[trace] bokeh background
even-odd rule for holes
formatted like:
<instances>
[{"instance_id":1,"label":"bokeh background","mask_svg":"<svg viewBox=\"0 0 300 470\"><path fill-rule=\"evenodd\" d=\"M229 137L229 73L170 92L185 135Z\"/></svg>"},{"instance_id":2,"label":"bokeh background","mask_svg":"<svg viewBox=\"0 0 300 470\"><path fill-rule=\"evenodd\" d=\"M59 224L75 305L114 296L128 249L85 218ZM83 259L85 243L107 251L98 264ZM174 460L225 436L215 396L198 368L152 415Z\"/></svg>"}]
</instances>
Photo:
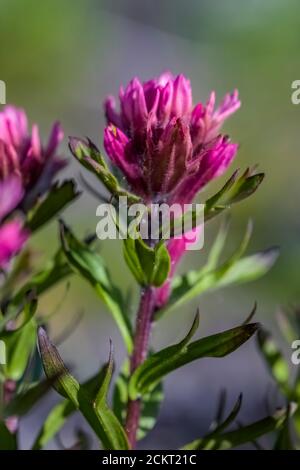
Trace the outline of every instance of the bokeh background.
<instances>
[{"instance_id":1,"label":"bokeh background","mask_svg":"<svg viewBox=\"0 0 300 470\"><path fill-rule=\"evenodd\" d=\"M102 147L103 122L102 101L108 93L117 94L120 83L125 84L135 74L145 80L166 70L186 74L192 80L194 101L206 101L210 90L215 89L219 98L228 91L239 88L243 107L228 122L225 129L241 147L232 169L257 164L266 174L266 179L258 192L251 198L234 208L227 252L231 251L241 238L248 219L254 220L254 233L249 251L253 251L275 245L280 245L281 254L277 264L265 278L254 283L235 287L205 296L166 317L154 329L153 344L157 348L180 339L190 323L198 304L201 312L200 336L234 326L245 318L256 300L258 304L256 318L277 334L275 314L279 308L299 302L300 229L299 212L300 185L299 140L300 106L291 104L291 82L300 78L299 52L300 48L299 26L300 6L299 0L252 0L247 2L207 0L164 0L157 2L146 0L88 0L0 0L0 78L7 84L7 101L26 108L32 122L38 122L45 139L53 120L60 120L67 135L89 136ZM166 397L157 426L141 444L146 448L175 448L206 432L215 412L216 402L221 389L227 389L230 407L241 391L245 396L240 420L246 423L266 413L266 398L273 386L256 350L255 341L251 340L238 351L223 360L205 360L191 365L171 375L166 382ZM55 289L41 299L40 314L56 312L51 321L51 336L55 341L80 312L84 313L80 325L60 346L61 353L76 375L82 379L92 374L107 357L110 336L114 342L117 365L120 366L124 350L117 331L109 315L87 285L75 276L69 289L64 285ZM97 200L85 191L79 201L64 212L63 217L79 236L95 231ZM135 294L130 308L132 315L136 308L136 286L122 259L120 241L101 242L99 247L116 280L124 290L131 288ZM33 239L36 263L42 265L57 247L57 223L53 223ZM22 425L22 446L28 447L49 409L59 398L53 393ZM181 269L200 266L204 260L220 221L216 219L206 230L204 251L188 255ZM80 417L74 416L62 431L61 438L65 445L72 445L74 428L85 426ZM84 172L69 156L66 138L61 152L70 158L70 164L64 175L76 178L81 188L80 175ZM221 185L219 181L208 189L208 193ZM48 445L53 450L58 445L55 441ZM85 174L92 184L98 184Z\"/></svg>"}]
</instances>

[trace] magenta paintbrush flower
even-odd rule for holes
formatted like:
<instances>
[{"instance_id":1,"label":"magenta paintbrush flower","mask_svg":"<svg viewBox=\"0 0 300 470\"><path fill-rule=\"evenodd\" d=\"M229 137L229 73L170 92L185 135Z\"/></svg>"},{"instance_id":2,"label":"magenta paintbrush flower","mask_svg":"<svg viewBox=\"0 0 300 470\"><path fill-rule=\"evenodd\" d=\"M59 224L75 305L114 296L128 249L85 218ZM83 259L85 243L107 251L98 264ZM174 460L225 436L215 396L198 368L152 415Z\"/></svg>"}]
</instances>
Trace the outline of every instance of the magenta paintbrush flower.
<instances>
[{"instance_id":1,"label":"magenta paintbrush flower","mask_svg":"<svg viewBox=\"0 0 300 470\"><path fill-rule=\"evenodd\" d=\"M104 146L111 160L124 174L132 191L141 196L147 202L190 203L198 192L212 180L225 172L237 152L237 144L231 143L228 137L219 134L223 122L240 107L237 90L225 96L219 107L215 108L215 93L212 92L206 104L199 103L193 106L191 82L181 74L176 77L169 73L165 73L158 78L142 83L135 77L123 91L122 86L119 94L120 104L120 112L116 111L114 97L109 97L105 103L105 108L108 125L104 134ZM171 268L169 279L157 292L157 303L160 307L168 300L170 289L170 282L179 261L186 248L185 238L169 240L168 248L171 259Z\"/></svg>"},{"instance_id":2,"label":"magenta paintbrush flower","mask_svg":"<svg viewBox=\"0 0 300 470\"><path fill-rule=\"evenodd\" d=\"M189 80L182 75L175 77L168 73L156 79L142 83L136 78L131 81L125 90L120 89L120 113L116 111L114 98L108 98L105 103L106 115L109 126L105 129L104 142L105 148L113 163L122 170L132 190L143 197L147 201L166 201L170 203L190 203L197 193L213 179L223 174L230 164L237 151L237 145L230 143L229 138L218 134L225 119L240 107L237 91L230 95L226 95L219 107L215 110L215 93L212 92L206 105L199 103L193 107L191 86ZM168 247L171 259L171 270L169 279L157 294L157 304L162 305L167 301L170 290L170 281L177 265L185 249L185 237L169 241Z\"/></svg>"},{"instance_id":3,"label":"magenta paintbrush flower","mask_svg":"<svg viewBox=\"0 0 300 470\"><path fill-rule=\"evenodd\" d=\"M59 124L55 123L52 129L47 145L43 146L40 139L39 130L37 125L33 125L31 132L29 131L27 117L23 110L12 106L7 106L0 114L0 181L5 179L12 174L20 176L24 189L25 205L31 205L35 197L45 192L49 187L55 173L65 165L65 161L57 156L57 148L63 137L63 133Z\"/></svg>"},{"instance_id":4,"label":"magenta paintbrush flower","mask_svg":"<svg viewBox=\"0 0 300 470\"><path fill-rule=\"evenodd\" d=\"M9 177L3 182L0 181L0 269L3 270L7 268L11 259L21 250L28 237L28 233L23 227L21 220L15 218L3 223L3 219L10 215L10 214L20 202L23 196L23 191L20 179L16 176Z\"/></svg>"},{"instance_id":5,"label":"magenta paintbrush flower","mask_svg":"<svg viewBox=\"0 0 300 470\"><path fill-rule=\"evenodd\" d=\"M112 162L121 169L133 191L140 195L147 201L190 202L199 190L203 188L208 182L224 173L237 152L237 145L230 142L227 136L217 136L224 120L240 107L237 91L230 95L226 95L219 107L215 109L215 95L213 91L206 105L199 103L193 106L190 81L182 75L174 77L168 72L156 79L142 83L135 77L124 90L120 88L120 113L116 111L114 98L110 97L105 102L106 117L109 125L105 130L104 139L104 146Z\"/></svg>"}]
</instances>

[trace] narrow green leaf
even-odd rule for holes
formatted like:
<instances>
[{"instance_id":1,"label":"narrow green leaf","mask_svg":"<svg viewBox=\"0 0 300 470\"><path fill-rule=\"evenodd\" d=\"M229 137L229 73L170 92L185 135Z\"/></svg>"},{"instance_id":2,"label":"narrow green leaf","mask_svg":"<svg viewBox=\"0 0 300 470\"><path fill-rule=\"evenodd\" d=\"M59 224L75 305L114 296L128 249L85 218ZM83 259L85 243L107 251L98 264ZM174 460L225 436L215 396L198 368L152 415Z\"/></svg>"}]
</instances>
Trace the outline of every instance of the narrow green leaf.
<instances>
[{"instance_id":1,"label":"narrow green leaf","mask_svg":"<svg viewBox=\"0 0 300 470\"><path fill-rule=\"evenodd\" d=\"M199 326L200 321L200 317L199 310L198 310L194 318L192 325L190 329L186 335L181 342L178 343L178 346L179 350L184 350L185 346L189 343L195 334Z\"/></svg>"},{"instance_id":2,"label":"narrow green leaf","mask_svg":"<svg viewBox=\"0 0 300 470\"><path fill-rule=\"evenodd\" d=\"M257 339L258 346L264 360L275 381L284 394L285 394L290 398L291 392L289 385L289 375L290 377L289 367L288 363L278 348L275 342L267 331L263 329L261 329L258 334Z\"/></svg>"},{"instance_id":3,"label":"narrow green leaf","mask_svg":"<svg viewBox=\"0 0 300 470\"><path fill-rule=\"evenodd\" d=\"M225 410L227 398L227 394L226 389L221 389L218 400L215 418L214 419L211 425L211 431L215 430L217 426L218 426L222 423L224 415L225 415Z\"/></svg>"},{"instance_id":4,"label":"narrow green leaf","mask_svg":"<svg viewBox=\"0 0 300 470\"><path fill-rule=\"evenodd\" d=\"M223 287L232 284L238 284L253 281L265 275L269 271L276 261L278 257L279 253L278 248L270 248L270 249L256 253L256 254L243 258L235 262L226 272L221 279L217 287Z\"/></svg>"},{"instance_id":5,"label":"narrow green leaf","mask_svg":"<svg viewBox=\"0 0 300 470\"><path fill-rule=\"evenodd\" d=\"M150 284L156 287L162 286L167 279L170 269L171 262L169 253L167 248L163 241L155 245L154 252L154 264L150 279Z\"/></svg>"},{"instance_id":6,"label":"narrow green leaf","mask_svg":"<svg viewBox=\"0 0 300 470\"><path fill-rule=\"evenodd\" d=\"M233 408L225 420L216 427L210 435L210 436L217 435L224 431L230 424L232 424L238 415L241 408L242 402L242 394L240 394Z\"/></svg>"},{"instance_id":7,"label":"narrow green leaf","mask_svg":"<svg viewBox=\"0 0 300 470\"><path fill-rule=\"evenodd\" d=\"M207 261L204 267L201 271L201 275L202 275L211 271L217 267L220 257L224 248L228 233L229 229L229 219L230 218L226 217L221 225L220 229L216 238L213 244L209 253Z\"/></svg>"},{"instance_id":8,"label":"narrow green leaf","mask_svg":"<svg viewBox=\"0 0 300 470\"><path fill-rule=\"evenodd\" d=\"M57 434L64 425L69 416L77 410L73 403L69 400L64 400L52 408L52 409L43 424L42 428L39 433L32 447L32 450L39 450L43 449L46 444Z\"/></svg>"},{"instance_id":9,"label":"narrow green leaf","mask_svg":"<svg viewBox=\"0 0 300 470\"><path fill-rule=\"evenodd\" d=\"M145 286L147 283L147 278L142 267L136 247L136 242L133 238L127 237L129 238L124 239L123 248L123 252L124 258L126 263L136 280L139 284ZM145 250L145 254L149 254Z\"/></svg>"},{"instance_id":10,"label":"narrow green leaf","mask_svg":"<svg viewBox=\"0 0 300 470\"><path fill-rule=\"evenodd\" d=\"M189 344L187 344L195 330L194 325L184 340L179 343L164 349L159 352L152 355L136 370L131 379L129 385L129 393L132 400L154 388L160 381L165 376L171 372L195 360L206 357L222 357L232 352L249 339L255 332L259 326L257 323L253 323L228 330L224 332L204 338L200 339Z\"/></svg>"},{"instance_id":11,"label":"narrow green leaf","mask_svg":"<svg viewBox=\"0 0 300 470\"><path fill-rule=\"evenodd\" d=\"M33 450L39 450L43 448L60 430L64 425L66 421L77 409L72 402L68 398L54 406L48 415L44 422L42 427L39 432L32 447ZM94 376L81 385L84 390L89 397L93 397L98 389L99 385L102 381L104 376L104 368L102 368L99 373Z\"/></svg>"},{"instance_id":12,"label":"narrow green leaf","mask_svg":"<svg viewBox=\"0 0 300 470\"><path fill-rule=\"evenodd\" d=\"M88 281L98 295L109 309L120 331L129 352L132 350L132 337L130 321L123 308L123 301L120 290L114 285L110 277L104 262L100 255L92 251L90 247L76 239L69 229L61 222L61 234L62 248L69 264L75 272L79 273L82 277Z\"/></svg>"},{"instance_id":13,"label":"narrow green leaf","mask_svg":"<svg viewBox=\"0 0 300 470\"><path fill-rule=\"evenodd\" d=\"M232 195L231 193L228 198L228 203L231 204L239 202L247 198L255 192L263 181L265 175L262 173L246 175L246 172L237 182L233 189Z\"/></svg>"},{"instance_id":14,"label":"narrow green leaf","mask_svg":"<svg viewBox=\"0 0 300 470\"><path fill-rule=\"evenodd\" d=\"M289 313L283 311L279 311L276 316L276 319L281 333L284 338L288 344L292 344L295 338L296 325L295 325L293 320L294 320L293 316Z\"/></svg>"},{"instance_id":15,"label":"narrow green leaf","mask_svg":"<svg viewBox=\"0 0 300 470\"><path fill-rule=\"evenodd\" d=\"M208 209L205 204L204 213L204 218L205 222L207 222L212 219L221 214L225 211L229 209L231 207L228 205L222 204L220 204Z\"/></svg>"},{"instance_id":16,"label":"narrow green leaf","mask_svg":"<svg viewBox=\"0 0 300 470\"><path fill-rule=\"evenodd\" d=\"M162 285L166 280L168 276L170 268L170 258L168 250L163 240L160 242L153 248L149 246L139 237L136 239L129 237L124 239L123 248L124 258L128 266L138 283L143 286L150 285L158 287Z\"/></svg>"},{"instance_id":17,"label":"narrow green leaf","mask_svg":"<svg viewBox=\"0 0 300 470\"><path fill-rule=\"evenodd\" d=\"M237 251L225 263L218 267L209 271L205 267L198 272L192 271L184 275L175 277L173 282L171 295L168 304L156 313L156 318L160 318L161 316L175 308L181 306L186 302L208 291L211 291L231 285L253 281L265 275L271 268L275 262L278 256L278 249L274 248L267 250L245 257L238 259L243 252L249 240L249 230L242 243Z\"/></svg>"},{"instance_id":18,"label":"narrow green leaf","mask_svg":"<svg viewBox=\"0 0 300 470\"><path fill-rule=\"evenodd\" d=\"M209 199L207 200L205 204L205 208L207 213L216 206L216 205L222 198L230 189L233 185L236 182L239 170L236 170L232 175L226 182L222 188L214 195Z\"/></svg>"},{"instance_id":19,"label":"narrow green leaf","mask_svg":"<svg viewBox=\"0 0 300 470\"><path fill-rule=\"evenodd\" d=\"M241 177L237 180L238 171L234 173L221 189L221 190L205 202L205 208L204 213L205 217L205 221L207 221L218 215L231 207L231 205L241 201L252 195L258 188L264 179L264 173L253 174L253 170L247 169Z\"/></svg>"},{"instance_id":20,"label":"narrow green leaf","mask_svg":"<svg viewBox=\"0 0 300 470\"><path fill-rule=\"evenodd\" d=\"M242 325L245 325L251 322L256 312L257 308L257 302L255 302L253 307L250 313L242 323Z\"/></svg>"},{"instance_id":21,"label":"narrow green leaf","mask_svg":"<svg viewBox=\"0 0 300 470\"><path fill-rule=\"evenodd\" d=\"M231 267L236 261L240 259L245 252L249 244L253 230L253 224L251 220L249 220L247 224L246 230L242 240L239 246L235 251L231 257L226 261L222 267L224 271L227 271L228 267Z\"/></svg>"},{"instance_id":22,"label":"narrow green leaf","mask_svg":"<svg viewBox=\"0 0 300 470\"><path fill-rule=\"evenodd\" d=\"M117 179L110 171L101 153L95 145L90 140L86 140L75 137L70 137L69 142L69 146L72 153L84 167L96 175L108 191L115 196L126 196L131 204L140 201L140 198L121 187Z\"/></svg>"},{"instance_id":23,"label":"narrow green leaf","mask_svg":"<svg viewBox=\"0 0 300 470\"><path fill-rule=\"evenodd\" d=\"M103 446L108 449L128 449L129 445L126 434L117 417L109 407L107 403L107 397L112 376L113 370L112 348L111 347L108 363L106 367L106 374L97 394L96 398L93 404L95 412L105 431L102 438Z\"/></svg>"},{"instance_id":24,"label":"narrow green leaf","mask_svg":"<svg viewBox=\"0 0 300 470\"><path fill-rule=\"evenodd\" d=\"M69 137L69 146L72 154L88 169L92 170L91 165L88 159L90 159L94 162L100 165L105 169L108 170L108 167L104 158L101 153L95 145L89 139L85 140L80 138L74 137Z\"/></svg>"},{"instance_id":25,"label":"narrow green leaf","mask_svg":"<svg viewBox=\"0 0 300 470\"><path fill-rule=\"evenodd\" d=\"M295 450L292 440L292 436L291 435L289 418L290 416L291 407L289 406L286 413L286 419L283 425L279 431L278 434L276 441L275 440L274 450Z\"/></svg>"},{"instance_id":26,"label":"narrow green leaf","mask_svg":"<svg viewBox=\"0 0 300 470\"><path fill-rule=\"evenodd\" d=\"M135 242L135 248L139 261L144 273L146 282L146 286L149 283L152 277L152 273L154 269L155 259L155 255L154 250L147 245L146 244L141 238L138 238Z\"/></svg>"},{"instance_id":27,"label":"narrow green leaf","mask_svg":"<svg viewBox=\"0 0 300 470\"><path fill-rule=\"evenodd\" d=\"M73 271L67 261L62 249L60 247L51 260L46 264L45 268L33 276L16 294L13 298L10 303L15 306L19 306L26 293L33 290L39 298L43 293L51 288L62 280L71 275ZM94 240L94 236L89 236L85 239L84 243L89 246Z\"/></svg>"},{"instance_id":28,"label":"narrow green leaf","mask_svg":"<svg viewBox=\"0 0 300 470\"><path fill-rule=\"evenodd\" d=\"M35 348L36 342L36 324L33 318L23 327L15 331L5 331L0 334L0 338L4 341L6 348L6 363L3 367L6 378L17 381L21 378L27 366L29 360Z\"/></svg>"},{"instance_id":29,"label":"narrow green leaf","mask_svg":"<svg viewBox=\"0 0 300 470\"><path fill-rule=\"evenodd\" d=\"M65 366L56 348L49 340L44 330L40 327L39 332L39 348L46 376L51 380L58 375L60 376L54 382L54 387L58 393L70 400L75 408L80 410L83 415L102 443L104 448L108 450L124 450L128 449L128 445L125 432L115 416L104 401L104 393L108 388L112 366L110 361L104 379L97 397L96 401L92 400L86 388L80 385L74 377L70 373Z\"/></svg>"},{"instance_id":30,"label":"narrow green leaf","mask_svg":"<svg viewBox=\"0 0 300 470\"><path fill-rule=\"evenodd\" d=\"M64 208L73 201L81 194L76 191L74 182L71 179L70 181L66 181L59 186L57 184L53 185L49 192L47 194L42 200L38 202L28 214L27 218L26 225L32 233L37 230L46 223L47 223Z\"/></svg>"},{"instance_id":31,"label":"narrow green leaf","mask_svg":"<svg viewBox=\"0 0 300 470\"><path fill-rule=\"evenodd\" d=\"M300 438L300 406L298 406L298 407L294 414L293 418L294 427L297 434L298 438ZM300 397L299 396L299 390L297 394L296 392L296 396ZM299 397L298 399L298 404L299 402ZM298 386L299 388L299 385Z\"/></svg>"},{"instance_id":32,"label":"narrow green leaf","mask_svg":"<svg viewBox=\"0 0 300 470\"><path fill-rule=\"evenodd\" d=\"M47 290L51 288L60 281L68 276L72 274L72 270L66 260L62 250L60 248L57 252L53 258L45 267L45 268L31 278L31 280L24 285L16 294L13 298L11 302L12 305L17 306L21 303L24 296L29 291L34 290L37 296L41 295Z\"/></svg>"},{"instance_id":33,"label":"narrow green leaf","mask_svg":"<svg viewBox=\"0 0 300 470\"><path fill-rule=\"evenodd\" d=\"M186 450L224 450L236 447L253 441L264 435L279 429L285 421L286 417L286 410L278 410L273 416L269 416L261 420L255 422L247 426L238 429L217 435L212 434L196 440L186 445L181 449Z\"/></svg>"}]
</instances>

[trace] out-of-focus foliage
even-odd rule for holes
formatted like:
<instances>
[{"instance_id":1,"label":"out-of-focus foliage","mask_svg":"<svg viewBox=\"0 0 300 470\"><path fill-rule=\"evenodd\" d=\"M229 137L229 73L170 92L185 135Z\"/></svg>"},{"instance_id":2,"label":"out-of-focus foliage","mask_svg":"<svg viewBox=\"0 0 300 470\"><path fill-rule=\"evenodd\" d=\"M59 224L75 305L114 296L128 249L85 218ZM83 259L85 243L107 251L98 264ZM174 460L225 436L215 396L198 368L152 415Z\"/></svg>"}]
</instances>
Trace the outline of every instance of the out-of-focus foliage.
<instances>
[{"instance_id":1,"label":"out-of-focus foliage","mask_svg":"<svg viewBox=\"0 0 300 470\"><path fill-rule=\"evenodd\" d=\"M300 375L298 371L293 375L295 367L300 365L292 361L293 354L299 363L300 352L300 343L299 341L300 327L299 309L292 309L289 311L278 313L278 322L283 337L287 342L290 349L290 357L287 359L280 349L276 341L268 331L262 329L258 335L258 346L262 356L275 383L288 405L284 427L278 433L274 448L278 450L300 449Z\"/></svg>"},{"instance_id":2,"label":"out-of-focus foliage","mask_svg":"<svg viewBox=\"0 0 300 470\"><path fill-rule=\"evenodd\" d=\"M162 2L155 10L151 1L125 0L87 2L63 0L2 0L0 6L0 79L7 83L7 100L25 106L36 121L49 122L54 116L64 121L66 135L91 135L101 148L101 99L108 93L116 93L119 82L126 82L133 72L144 77L168 68L177 72L186 71L193 81L195 99L205 97L212 87L220 97L228 89L239 88L243 106L227 129L241 145L235 167L259 163L267 178L257 195L246 203L234 208L235 217L225 254L236 244L249 213L255 214L255 236L252 241L251 252L267 245L281 245L281 257L267 279L249 286L234 287L234 296L224 290L210 309L219 309L220 300L226 311L240 312L245 300L254 297L267 306L265 312L272 312L275 304L299 299L298 269L300 257L298 210L299 190L299 130L300 106L291 105L291 82L299 78L299 25L300 3L296 0L256 2L191 0L188 7L180 0ZM102 343L103 337L110 333L111 324L103 321L105 308L85 283L72 278L72 286L63 308L50 324L55 332L68 322L68 313L85 306L88 313L87 325L66 348L70 358L78 347L78 336L85 347L78 364L91 373L87 359ZM39 274L20 291L13 307L20 304L27 290L35 286L47 295L40 298L39 311L48 314L56 310L61 290L48 289L73 271L61 250L46 268L42 262L51 257L57 244L57 224L37 234L34 240L34 258L40 266ZM80 239L96 227L95 212L98 200L86 195L67 211L65 216L76 228ZM101 253L114 279L124 290L133 283L124 263L120 262L120 247L115 242L107 244ZM212 228L208 228L204 252L188 260L185 267L200 270L211 243L215 227L212 221ZM281 389L285 389L288 365L276 360L274 372ZM54 412L58 417L45 423L46 433L55 419L58 424L70 402L62 402ZM167 320L171 337L184 321L179 308L174 314L178 322ZM5 441L12 449L16 439L0 427L1 443ZM101 323L102 331L91 339L86 335ZM79 176L79 166L70 165L68 172L73 176ZM212 329L214 320L206 317L205 321ZM26 265L26 273L32 268L30 259ZM132 302L127 302L128 311L132 310ZM254 382L262 381L259 372ZM205 313L206 301L204 297L202 305ZM48 431L52 438L56 432Z\"/></svg>"}]
</instances>

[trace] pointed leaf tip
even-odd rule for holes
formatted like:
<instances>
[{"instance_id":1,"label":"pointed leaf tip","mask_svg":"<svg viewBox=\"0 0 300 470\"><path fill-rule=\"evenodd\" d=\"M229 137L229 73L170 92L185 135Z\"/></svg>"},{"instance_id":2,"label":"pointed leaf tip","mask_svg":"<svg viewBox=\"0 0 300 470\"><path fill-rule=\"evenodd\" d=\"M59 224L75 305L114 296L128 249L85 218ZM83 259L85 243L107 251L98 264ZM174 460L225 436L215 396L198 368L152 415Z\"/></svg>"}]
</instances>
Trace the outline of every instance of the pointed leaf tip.
<instances>
[{"instance_id":1,"label":"pointed leaf tip","mask_svg":"<svg viewBox=\"0 0 300 470\"><path fill-rule=\"evenodd\" d=\"M207 357L221 358L233 352L248 340L256 332L260 325L259 323L254 323L241 326L213 335L190 342L191 336L194 334L197 321L195 318L193 326L188 334L181 342L163 349L149 357L142 365L138 367L132 376L129 383L129 395L133 400L153 389L159 383L163 377L177 369L195 360Z\"/></svg>"},{"instance_id":2,"label":"pointed leaf tip","mask_svg":"<svg viewBox=\"0 0 300 470\"><path fill-rule=\"evenodd\" d=\"M35 232L57 215L71 203L80 196L81 193L77 190L75 182L72 180L67 180L60 184L55 183L43 197L39 198L33 208L27 213L26 226L31 232Z\"/></svg>"},{"instance_id":3,"label":"pointed leaf tip","mask_svg":"<svg viewBox=\"0 0 300 470\"><path fill-rule=\"evenodd\" d=\"M51 343L45 330L41 327L38 328L38 339L39 349L45 373L48 379L53 380L56 376L58 380L54 380L53 387L58 393L66 398L69 398L77 408L79 407L78 396L79 384L76 380L70 373L66 367L56 347Z\"/></svg>"},{"instance_id":4,"label":"pointed leaf tip","mask_svg":"<svg viewBox=\"0 0 300 470\"><path fill-rule=\"evenodd\" d=\"M182 340L181 345L183 347L189 343L192 338L195 334L199 326L200 320L200 316L199 309L197 309L197 312L195 316L191 327L185 338Z\"/></svg>"},{"instance_id":5,"label":"pointed leaf tip","mask_svg":"<svg viewBox=\"0 0 300 470\"><path fill-rule=\"evenodd\" d=\"M253 318L256 312L257 308L257 300L256 302L255 300L254 305L250 313L247 317L242 324L242 325L246 325L250 323L250 322Z\"/></svg>"},{"instance_id":6,"label":"pointed leaf tip","mask_svg":"<svg viewBox=\"0 0 300 470\"><path fill-rule=\"evenodd\" d=\"M50 378L55 374L60 373L59 378L55 381L54 388L62 395L70 400L76 409L79 409L92 428L100 439L104 449L114 450L123 450L129 447L125 431L107 404L106 399L112 373L112 364L111 360L106 369L106 373L95 401L91 399L86 387L80 385L76 380L69 372L65 366L55 346L51 344L44 329L40 327L39 332L39 342L41 355L44 368L47 377Z\"/></svg>"}]
</instances>

